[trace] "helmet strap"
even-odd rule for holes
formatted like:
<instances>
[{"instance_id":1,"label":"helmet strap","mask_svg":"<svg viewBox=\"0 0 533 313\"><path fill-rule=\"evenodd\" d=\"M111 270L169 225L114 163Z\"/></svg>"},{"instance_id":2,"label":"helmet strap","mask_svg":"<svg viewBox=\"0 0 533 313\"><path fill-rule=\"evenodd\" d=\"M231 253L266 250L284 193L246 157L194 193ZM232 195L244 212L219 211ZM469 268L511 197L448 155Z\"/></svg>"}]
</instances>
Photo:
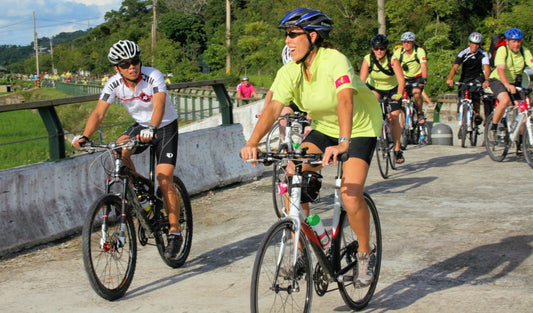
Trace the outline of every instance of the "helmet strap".
<instances>
[{"instance_id":1,"label":"helmet strap","mask_svg":"<svg viewBox=\"0 0 533 313\"><path fill-rule=\"evenodd\" d=\"M294 63L298 64L303 63L314 49L316 47L315 43L313 43L311 38L310 36L310 32L306 30L305 31L306 35L310 44L307 52L304 56L304 57Z\"/></svg>"}]
</instances>

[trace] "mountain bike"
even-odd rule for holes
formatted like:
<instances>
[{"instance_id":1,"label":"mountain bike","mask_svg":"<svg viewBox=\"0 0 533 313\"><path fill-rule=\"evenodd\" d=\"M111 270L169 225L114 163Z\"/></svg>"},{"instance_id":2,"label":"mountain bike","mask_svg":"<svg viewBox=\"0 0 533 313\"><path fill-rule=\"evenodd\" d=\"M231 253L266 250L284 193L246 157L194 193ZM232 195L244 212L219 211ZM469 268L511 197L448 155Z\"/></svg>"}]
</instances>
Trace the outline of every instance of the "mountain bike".
<instances>
[{"instance_id":1,"label":"mountain bike","mask_svg":"<svg viewBox=\"0 0 533 313\"><path fill-rule=\"evenodd\" d=\"M92 287L98 295L107 300L114 300L123 296L132 282L137 260L137 238L141 245L155 244L164 262L173 269L184 265L191 249L193 230L193 220L190 199L184 184L177 175L173 177L173 184L178 193L180 213L179 224L184 241L176 258L168 260L164 255L169 227L168 217L160 188L155 189L155 149L152 144L143 144L135 138L121 143L97 144L88 141L82 148L88 152L103 151L101 160L107 176L105 183L105 193L94 202L89 210L82 229L82 247L84 267ZM134 149L148 145L150 157L149 179L134 173L123 164L122 149Z\"/></svg>"},{"instance_id":2,"label":"mountain bike","mask_svg":"<svg viewBox=\"0 0 533 313\"><path fill-rule=\"evenodd\" d=\"M402 111L400 114L400 122L402 126L402 131L400 139L400 144L402 149L405 150L408 144L419 144L424 145L431 144L430 135L427 125L427 123L420 124L416 118L417 114L417 109L412 97L413 97L412 92L413 87L417 87L419 83L407 83L406 81L404 93L402 99Z\"/></svg>"},{"instance_id":3,"label":"mountain bike","mask_svg":"<svg viewBox=\"0 0 533 313\"><path fill-rule=\"evenodd\" d=\"M463 148L466 147L466 140L468 136L471 146L476 146L477 142L477 138L479 134L479 127L474 118L474 111L472 99L470 99L470 90L472 89L473 92L480 92L482 85L478 82L471 82L467 83L459 82L455 82L455 85L460 86L465 86L464 90L462 91L462 95L459 101L459 134L461 141L461 145Z\"/></svg>"},{"instance_id":4,"label":"mountain bike","mask_svg":"<svg viewBox=\"0 0 533 313\"><path fill-rule=\"evenodd\" d=\"M347 154L339 155L335 187L331 233L331 244L324 249L319 238L310 225L300 203L302 192L302 167L303 163L314 164L321 164L322 154L306 154L305 150L298 153L259 153L257 159L248 161L262 162L266 165L283 161L292 161L295 166L295 173L292 177L290 189L290 213L270 227L260 245L254 262L250 296L251 312L310 312L313 286L317 295L321 296L330 291L339 290L344 302L352 309L358 310L367 306L372 297L378 282L381 264L382 239L380 223L376 206L370 196L365 193L364 197L370 213L370 243L374 257L374 278L368 286L363 287L354 283L354 277L357 277L357 260L358 240L349 223L340 194L342 174L342 163L347 160ZM312 251L317 261L312 270ZM337 283L337 288L329 289L329 283Z\"/></svg>"},{"instance_id":5,"label":"mountain bike","mask_svg":"<svg viewBox=\"0 0 533 313\"><path fill-rule=\"evenodd\" d=\"M384 97L379 99L379 100L383 114L381 135L377 137L376 152L376 156L379 169L382 177L385 179L389 177L388 170L389 172L389 164L392 169L396 169L396 155L394 152L394 142L391 131L391 127L390 122L388 116L391 110L390 99L386 97Z\"/></svg>"},{"instance_id":6,"label":"mountain bike","mask_svg":"<svg viewBox=\"0 0 533 313\"><path fill-rule=\"evenodd\" d=\"M269 132L266 137L266 152L293 152L298 151L304 137L305 127L311 125L305 113L296 112L293 114L288 114L281 116L275 123ZM288 181L285 169L287 164L275 163L273 167L272 184L272 191L274 210L277 216L281 217L285 216L285 200Z\"/></svg>"},{"instance_id":7,"label":"mountain bike","mask_svg":"<svg viewBox=\"0 0 533 313\"><path fill-rule=\"evenodd\" d=\"M525 99L511 106L507 106L503 115L498 124L497 130L491 130L494 112L491 113L487 119L484 136L486 150L491 159L498 162L503 161L511 147L516 146L518 156L519 154L519 147L522 145L524 156L529 165L533 168L533 137L531 99L528 97L533 89L527 88L516 87L517 92L522 91L525 93ZM519 141L521 129L524 129L522 142ZM510 94L512 103L514 103L514 97ZM495 106L499 105L499 102L496 98Z\"/></svg>"}]
</instances>

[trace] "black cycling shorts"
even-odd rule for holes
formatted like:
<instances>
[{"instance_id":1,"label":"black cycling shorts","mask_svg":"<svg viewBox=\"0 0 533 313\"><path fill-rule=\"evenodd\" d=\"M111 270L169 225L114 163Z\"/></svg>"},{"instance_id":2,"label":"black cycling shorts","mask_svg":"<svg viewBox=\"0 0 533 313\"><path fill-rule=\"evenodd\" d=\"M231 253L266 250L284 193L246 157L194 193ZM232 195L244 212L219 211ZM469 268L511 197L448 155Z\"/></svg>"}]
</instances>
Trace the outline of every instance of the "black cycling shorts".
<instances>
[{"instance_id":1,"label":"black cycling shorts","mask_svg":"<svg viewBox=\"0 0 533 313\"><path fill-rule=\"evenodd\" d=\"M175 166L177 161L178 135L178 122L175 120L169 124L156 130L155 137L153 140L156 150L156 156L157 164L170 164ZM147 128L137 123L135 123L122 134L132 138L138 135L142 129ZM135 154L141 153L149 147L147 146L136 149Z\"/></svg>"},{"instance_id":2,"label":"black cycling shorts","mask_svg":"<svg viewBox=\"0 0 533 313\"><path fill-rule=\"evenodd\" d=\"M489 84L491 91L492 89L493 96L497 98L500 93L504 92L508 92L506 88L500 80L494 78L490 78L489 80ZM524 95L521 92L517 92L519 93L513 94L514 100L521 100L525 99Z\"/></svg>"},{"instance_id":3,"label":"black cycling shorts","mask_svg":"<svg viewBox=\"0 0 533 313\"><path fill-rule=\"evenodd\" d=\"M374 88L374 87L367 84L368 88L372 90L377 92L380 96L380 98L384 98L385 97L389 98L390 111L386 113L388 113L393 112L401 109L402 106L400 101L392 100L392 97L397 94L398 90L398 88L396 87L390 90L381 90Z\"/></svg>"},{"instance_id":4,"label":"black cycling shorts","mask_svg":"<svg viewBox=\"0 0 533 313\"><path fill-rule=\"evenodd\" d=\"M350 158L358 158L364 160L370 166L377 140L377 137L356 137L351 139L351 141L348 152ZM315 144L323 153L327 147L337 145L338 143L338 138L330 137L323 134L313 129L302 142L307 142Z\"/></svg>"}]
</instances>

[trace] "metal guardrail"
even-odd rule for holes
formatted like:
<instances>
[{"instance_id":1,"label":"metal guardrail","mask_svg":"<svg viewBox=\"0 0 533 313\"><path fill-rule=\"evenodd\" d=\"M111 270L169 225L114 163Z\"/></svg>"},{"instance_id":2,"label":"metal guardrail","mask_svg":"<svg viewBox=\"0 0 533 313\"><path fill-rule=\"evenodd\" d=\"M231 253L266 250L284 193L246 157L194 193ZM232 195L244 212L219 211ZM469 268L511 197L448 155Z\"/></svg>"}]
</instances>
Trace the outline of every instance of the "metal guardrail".
<instances>
[{"instance_id":1,"label":"metal guardrail","mask_svg":"<svg viewBox=\"0 0 533 313\"><path fill-rule=\"evenodd\" d=\"M96 86L69 84L61 84L62 85L71 85L66 87L64 86L58 88L71 88L70 92L64 91L69 94L87 92L94 92L93 94L85 95L79 95L71 97L12 104L8 104L0 106L0 113L19 110L37 109L44 123L48 133L50 157L51 161L66 158L64 132L61 122L55 110L55 106L92 101L97 101L102 87ZM215 94L218 105L218 113L221 113L222 119L222 125L229 125L233 124L233 114L232 110L233 104L232 100L227 91L225 85L231 82L231 79L216 79L203 81L177 83L168 85L168 90L176 90L190 88L211 87ZM192 113L191 118L196 119L196 113ZM57 88L60 83L56 83ZM188 112L185 116L189 116ZM213 110L213 105L210 109Z\"/></svg>"}]
</instances>

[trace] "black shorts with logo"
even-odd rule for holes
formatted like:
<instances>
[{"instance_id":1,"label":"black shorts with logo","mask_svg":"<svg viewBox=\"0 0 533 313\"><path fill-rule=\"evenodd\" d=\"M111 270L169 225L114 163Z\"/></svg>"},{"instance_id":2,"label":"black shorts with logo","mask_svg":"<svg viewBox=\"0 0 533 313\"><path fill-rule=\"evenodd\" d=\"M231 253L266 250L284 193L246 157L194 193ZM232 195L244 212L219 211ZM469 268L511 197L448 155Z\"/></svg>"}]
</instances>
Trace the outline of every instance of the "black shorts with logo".
<instances>
[{"instance_id":1,"label":"black shorts with logo","mask_svg":"<svg viewBox=\"0 0 533 313\"><path fill-rule=\"evenodd\" d=\"M354 137L356 138L351 138L351 140L348 152L350 158L358 158L363 160L370 165L374 151L376 145L377 139L376 137ZM330 137L319 132L313 129L306 137L303 142L308 142L312 143L318 147L323 153L327 147L339 144L338 143L338 138Z\"/></svg>"},{"instance_id":2,"label":"black shorts with logo","mask_svg":"<svg viewBox=\"0 0 533 313\"><path fill-rule=\"evenodd\" d=\"M157 164L170 164L175 166L177 159L178 137L178 122L176 120L161 128L157 129L153 140L156 150L156 156ZM122 134L132 138L138 135L142 129L147 128L137 123L135 123ZM148 146L136 149L135 154L138 154L144 151Z\"/></svg>"}]
</instances>

